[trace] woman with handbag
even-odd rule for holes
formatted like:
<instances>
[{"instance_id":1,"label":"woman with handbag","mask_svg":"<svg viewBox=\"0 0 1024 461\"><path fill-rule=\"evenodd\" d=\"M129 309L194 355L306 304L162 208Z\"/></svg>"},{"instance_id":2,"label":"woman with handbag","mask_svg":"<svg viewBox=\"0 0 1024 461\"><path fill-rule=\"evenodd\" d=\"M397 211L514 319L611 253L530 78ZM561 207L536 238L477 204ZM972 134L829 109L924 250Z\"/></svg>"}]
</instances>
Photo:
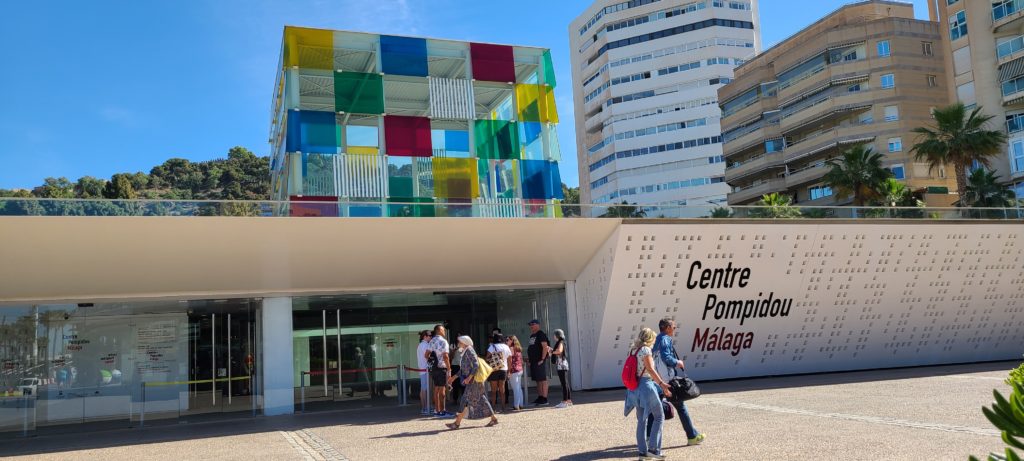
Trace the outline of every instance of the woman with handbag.
<instances>
[{"instance_id":1,"label":"woman with handbag","mask_svg":"<svg viewBox=\"0 0 1024 461\"><path fill-rule=\"evenodd\" d=\"M562 391L562 402L555 407L558 408L566 408L572 406L570 382L568 378L569 368L569 364L567 358L567 351L565 343L565 335L564 331L560 329L556 329L553 334L557 342L552 351L552 362L555 364Z\"/></svg>"},{"instance_id":2,"label":"woman with handbag","mask_svg":"<svg viewBox=\"0 0 1024 461\"><path fill-rule=\"evenodd\" d=\"M492 341L487 350L486 359L488 364L493 370L487 380L490 386L490 397L496 404L501 401L502 412L506 412L506 396L505 387L508 371L508 360L512 353L508 346L504 344L504 338L499 332L492 335Z\"/></svg>"},{"instance_id":3,"label":"woman with handbag","mask_svg":"<svg viewBox=\"0 0 1024 461\"><path fill-rule=\"evenodd\" d=\"M464 418L479 419L485 417L490 417L490 421L485 425L489 427L497 425L498 421L488 400L483 386L484 378L479 380L475 379L478 370L481 366L478 357L473 348L473 340L467 336L459 336L458 341L458 346L463 353L459 373L449 378L449 384L458 379L465 385L465 391L460 400L458 413L454 422L446 424L448 428L454 430L459 428ZM487 369L487 364L483 363L483 368Z\"/></svg>"},{"instance_id":4,"label":"woman with handbag","mask_svg":"<svg viewBox=\"0 0 1024 461\"><path fill-rule=\"evenodd\" d=\"M522 349L521 344L516 336L510 335L507 339L506 344L513 353L509 358L509 381L512 392L513 398L512 406L514 410L522 410L524 395L523 397L522 379L524 371Z\"/></svg>"},{"instance_id":5,"label":"woman with handbag","mask_svg":"<svg viewBox=\"0 0 1024 461\"><path fill-rule=\"evenodd\" d=\"M637 418L636 435L639 454L642 459L649 459L660 460L665 458L661 453L662 432L665 415L658 387L668 397L672 396L670 387L667 382L663 380L655 368L652 347L655 342L656 335L650 328L643 328L634 343L630 354L636 354L638 386L634 392L638 393L636 400ZM647 429L647 422L652 420L649 436Z\"/></svg>"}]
</instances>

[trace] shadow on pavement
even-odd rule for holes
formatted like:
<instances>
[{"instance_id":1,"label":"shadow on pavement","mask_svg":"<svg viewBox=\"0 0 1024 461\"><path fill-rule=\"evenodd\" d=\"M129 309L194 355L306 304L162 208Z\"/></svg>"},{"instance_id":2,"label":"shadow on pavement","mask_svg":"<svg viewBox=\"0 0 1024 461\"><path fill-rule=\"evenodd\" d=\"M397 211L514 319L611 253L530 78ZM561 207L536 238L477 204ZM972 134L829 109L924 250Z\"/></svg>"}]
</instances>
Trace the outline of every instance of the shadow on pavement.
<instances>
[{"instance_id":1,"label":"shadow on pavement","mask_svg":"<svg viewBox=\"0 0 1024 461\"><path fill-rule=\"evenodd\" d=\"M296 430L330 426L353 426L390 424L420 419L418 404L399 407L382 407L299 414L266 418L262 417L181 424L171 424L111 430L91 430L87 427L73 428L78 433L50 434L27 438L0 439L0 457L52 453L221 437L246 434ZM823 374L753 378L701 383L704 392L708 394L732 392L894 380L1008 370L1019 364L1018 360L970 364L843 372ZM606 448L559 458L563 460L599 460L634 456L635 446ZM624 395L622 389L576 392L573 400L578 405L617 401L621 401ZM433 435L448 430L443 426L447 420L429 418L438 425L437 430L399 433L379 438L401 438ZM479 428L476 426L464 426L461 430Z\"/></svg>"}]
</instances>

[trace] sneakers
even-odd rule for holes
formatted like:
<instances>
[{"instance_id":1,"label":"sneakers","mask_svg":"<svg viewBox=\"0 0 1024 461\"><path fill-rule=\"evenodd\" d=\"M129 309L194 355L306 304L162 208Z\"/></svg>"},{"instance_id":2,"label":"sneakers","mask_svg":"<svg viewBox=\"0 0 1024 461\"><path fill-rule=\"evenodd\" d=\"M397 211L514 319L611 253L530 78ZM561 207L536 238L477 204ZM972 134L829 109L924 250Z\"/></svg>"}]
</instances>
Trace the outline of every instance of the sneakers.
<instances>
[{"instance_id":1,"label":"sneakers","mask_svg":"<svg viewBox=\"0 0 1024 461\"><path fill-rule=\"evenodd\" d=\"M688 438L688 445L690 446L699 445L705 440L706 436L704 433L702 433L693 438Z\"/></svg>"},{"instance_id":2,"label":"sneakers","mask_svg":"<svg viewBox=\"0 0 1024 461\"><path fill-rule=\"evenodd\" d=\"M430 410L426 409L422 409L420 413L421 415L428 416L432 415L432 413Z\"/></svg>"},{"instance_id":3,"label":"sneakers","mask_svg":"<svg viewBox=\"0 0 1024 461\"><path fill-rule=\"evenodd\" d=\"M664 460L667 458L663 455L649 452L647 453L643 453L639 455L639 460Z\"/></svg>"},{"instance_id":4,"label":"sneakers","mask_svg":"<svg viewBox=\"0 0 1024 461\"><path fill-rule=\"evenodd\" d=\"M564 401L555 406L555 408L567 408L572 406L573 404L570 402L564 402Z\"/></svg>"},{"instance_id":5,"label":"sneakers","mask_svg":"<svg viewBox=\"0 0 1024 461\"><path fill-rule=\"evenodd\" d=\"M546 398L538 398L534 403L535 406L543 406L548 405L548 399Z\"/></svg>"}]
</instances>

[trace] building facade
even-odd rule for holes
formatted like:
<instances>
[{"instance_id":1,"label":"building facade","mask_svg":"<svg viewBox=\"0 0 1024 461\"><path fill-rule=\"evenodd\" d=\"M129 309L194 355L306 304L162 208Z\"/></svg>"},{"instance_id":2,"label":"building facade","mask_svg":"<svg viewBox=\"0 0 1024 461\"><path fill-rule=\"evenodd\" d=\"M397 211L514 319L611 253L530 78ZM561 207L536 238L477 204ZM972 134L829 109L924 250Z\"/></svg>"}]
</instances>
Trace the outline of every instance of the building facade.
<instances>
[{"instance_id":1,"label":"building facade","mask_svg":"<svg viewBox=\"0 0 1024 461\"><path fill-rule=\"evenodd\" d=\"M950 205L955 183L949 170L931 170L927 164L916 163L909 151L915 140L911 129L932 124L931 108L946 105L948 78L945 72L940 31L936 23L914 19L912 4L876 0L847 5L809 26L736 69L736 79L719 90L722 119L726 181L732 188L727 200L731 204L754 204L765 194L776 192L790 196L795 204L828 205L849 201L849 197L837 197L822 179L829 169L825 162L853 146L863 144L884 155L884 167L933 206Z\"/></svg>"},{"instance_id":2,"label":"building facade","mask_svg":"<svg viewBox=\"0 0 1024 461\"><path fill-rule=\"evenodd\" d=\"M581 203L633 203L645 205L704 205L724 202L728 189L724 182L717 89L732 79L734 67L753 56L760 47L757 2L712 0L598 0L577 17L569 27Z\"/></svg>"},{"instance_id":3,"label":"building facade","mask_svg":"<svg viewBox=\"0 0 1024 461\"><path fill-rule=\"evenodd\" d=\"M270 138L272 157L272 194L275 199L294 201L288 215L370 216L509 216L554 215L553 201L562 198L558 161L560 157L555 127L558 117L553 92L555 81L551 55L548 49L289 27L285 30L273 102Z\"/></svg>"},{"instance_id":4,"label":"building facade","mask_svg":"<svg viewBox=\"0 0 1024 461\"><path fill-rule=\"evenodd\" d=\"M1019 0L1004 0L985 2L962 0L929 0L930 17L939 22L947 45L944 49L946 57L946 72L952 80L949 90L951 100L960 101L969 107L981 106L983 114L995 116L990 129L1000 128L1006 131L1009 137L1004 155L993 157L991 166L1002 181L1014 188L1018 197L1024 197L1024 3Z\"/></svg>"}]
</instances>

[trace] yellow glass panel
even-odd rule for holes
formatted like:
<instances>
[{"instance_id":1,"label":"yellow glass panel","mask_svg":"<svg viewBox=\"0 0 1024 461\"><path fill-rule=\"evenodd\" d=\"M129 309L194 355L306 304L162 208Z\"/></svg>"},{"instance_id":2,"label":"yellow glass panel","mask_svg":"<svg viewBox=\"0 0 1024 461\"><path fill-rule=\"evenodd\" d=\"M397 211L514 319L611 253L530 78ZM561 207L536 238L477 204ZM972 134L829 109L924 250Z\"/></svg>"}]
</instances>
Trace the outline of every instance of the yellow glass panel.
<instances>
[{"instance_id":1,"label":"yellow glass panel","mask_svg":"<svg viewBox=\"0 0 1024 461\"><path fill-rule=\"evenodd\" d=\"M553 88L544 85L528 84L516 84L515 89L518 111L518 120L522 121L526 121L550 123L558 123L558 116L553 92Z\"/></svg>"},{"instance_id":2,"label":"yellow glass panel","mask_svg":"<svg viewBox=\"0 0 1024 461\"><path fill-rule=\"evenodd\" d=\"M434 180L434 196L440 198L455 198L470 199L479 197L479 181L477 169L477 159L469 158L448 158L432 157Z\"/></svg>"},{"instance_id":3,"label":"yellow glass panel","mask_svg":"<svg viewBox=\"0 0 1024 461\"><path fill-rule=\"evenodd\" d=\"M370 146L348 146L346 153L354 155L379 155L379 148Z\"/></svg>"},{"instance_id":4,"label":"yellow glass panel","mask_svg":"<svg viewBox=\"0 0 1024 461\"><path fill-rule=\"evenodd\" d=\"M289 67L298 66L304 68L310 68L330 70L334 68L333 50L334 44L332 31L289 26L285 28L283 58L284 64Z\"/></svg>"}]
</instances>

